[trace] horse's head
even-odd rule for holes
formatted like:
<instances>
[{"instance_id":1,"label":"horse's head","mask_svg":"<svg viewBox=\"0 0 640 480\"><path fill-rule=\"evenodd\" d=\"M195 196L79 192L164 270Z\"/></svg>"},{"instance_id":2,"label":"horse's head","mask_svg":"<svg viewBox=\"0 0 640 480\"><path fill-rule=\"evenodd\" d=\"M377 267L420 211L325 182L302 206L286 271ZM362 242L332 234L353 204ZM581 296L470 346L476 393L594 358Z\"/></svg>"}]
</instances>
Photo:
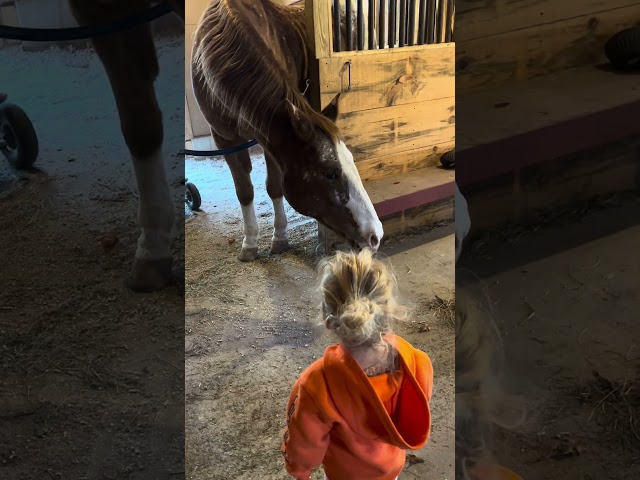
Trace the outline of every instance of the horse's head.
<instances>
[{"instance_id":1,"label":"horse's head","mask_svg":"<svg viewBox=\"0 0 640 480\"><path fill-rule=\"evenodd\" d=\"M305 105L296 108L289 100L285 102L285 133L278 134L281 138L276 156L282 166L284 194L291 206L299 212L313 218L336 233L364 248L378 249L383 236L383 228L370 199L364 188L354 161L353 156L345 144L335 124L338 112L337 98L320 114Z\"/></svg>"}]
</instances>

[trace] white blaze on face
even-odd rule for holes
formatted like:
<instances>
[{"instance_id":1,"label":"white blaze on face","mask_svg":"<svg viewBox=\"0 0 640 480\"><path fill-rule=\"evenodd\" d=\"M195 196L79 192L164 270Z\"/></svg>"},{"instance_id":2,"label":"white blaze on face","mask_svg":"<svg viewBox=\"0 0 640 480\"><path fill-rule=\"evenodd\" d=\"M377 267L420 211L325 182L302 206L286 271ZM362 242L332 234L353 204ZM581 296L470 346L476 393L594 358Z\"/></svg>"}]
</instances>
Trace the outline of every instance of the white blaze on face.
<instances>
[{"instance_id":1,"label":"white blaze on face","mask_svg":"<svg viewBox=\"0 0 640 480\"><path fill-rule=\"evenodd\" d=\"M459 190L457 184L455 184L455 236L456 244L455 248L456 262L461 253L463 240L466 237L470 230L471 223L466 200Z\"/></svg>"},{"instance_id":2,"label":"white blaze on face","mask_svg":"<svg viewBox=\"0 0 640 480\"><path fill-rule=\"evenodd\" d=\"M370 199L364 188L356 166L351 153L343 142L339 141L336 145L336 149L341 166L349 182L349 200L345 207L349 209L359 228L365 242L368 242L369 236L375 234L379 242L381 241L384 233L381 223ZM363 248L369 246L368 243L359 245Z\"/></svg>"}]
</instances>

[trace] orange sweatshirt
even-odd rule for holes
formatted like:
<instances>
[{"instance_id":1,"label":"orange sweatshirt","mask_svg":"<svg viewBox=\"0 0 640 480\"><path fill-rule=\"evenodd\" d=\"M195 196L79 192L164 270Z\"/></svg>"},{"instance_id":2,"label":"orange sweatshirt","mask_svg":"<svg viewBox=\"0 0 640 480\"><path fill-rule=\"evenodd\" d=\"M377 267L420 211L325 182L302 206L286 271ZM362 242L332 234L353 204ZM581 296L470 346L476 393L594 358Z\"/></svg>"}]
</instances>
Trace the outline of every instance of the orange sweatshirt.
<instances>
[{"instance_id":1,"label":"orange sweatshirt","mask_svg":"<svg viewBox=\"0 0 640 480\"><path fill-rule=\"evenodd\" d=\"M433 386L433 369L428 355L412 346L401 337L389 335L385 338L397 351L401 360L402 374L399 387L390 387L391 383L377 377L368 378L354 358L339 345L328 346L323 357L312 364L301 376L293 387L286 410L287 426L282 447L287 471L298 480L308 480L312 470L322 464L329 480L393 480L403 468L407 449L419 449L427 442L430 433L431 419L429 404Z\"/></svg>"}]
</instances>

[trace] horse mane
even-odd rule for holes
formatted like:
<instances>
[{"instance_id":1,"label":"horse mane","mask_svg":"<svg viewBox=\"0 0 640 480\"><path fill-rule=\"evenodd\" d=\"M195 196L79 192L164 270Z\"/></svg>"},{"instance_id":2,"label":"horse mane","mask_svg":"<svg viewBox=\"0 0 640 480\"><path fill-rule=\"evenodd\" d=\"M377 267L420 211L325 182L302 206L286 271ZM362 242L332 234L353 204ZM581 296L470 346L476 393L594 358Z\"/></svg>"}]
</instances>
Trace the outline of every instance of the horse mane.
<instances>
[{"instance_id":1,"label":"horse mane","mask_svg":"<svg viewBox=\"0 0 640 480\"><path fill-rule=\"evenodd\" d=\"M238 121L240 129L259 132L268 137L271 122L275 115L283 111L284 101L289 101L298 110L297 115L319 129L335 141L341 136L335 124L312 108L298 88L286 66L284 56L280 46L281 29L284 24L294 29L300 38L308 68L306 33L303 5L279 6L267 0L251 0L251 13L255 15L255 21L262 21L265 25L253 25L242 0L214 0L203 14L196 32L196 45L193 56L194 73L203 79L211 96L225 109L227 114Z\"/></svg>"}]
</instances>

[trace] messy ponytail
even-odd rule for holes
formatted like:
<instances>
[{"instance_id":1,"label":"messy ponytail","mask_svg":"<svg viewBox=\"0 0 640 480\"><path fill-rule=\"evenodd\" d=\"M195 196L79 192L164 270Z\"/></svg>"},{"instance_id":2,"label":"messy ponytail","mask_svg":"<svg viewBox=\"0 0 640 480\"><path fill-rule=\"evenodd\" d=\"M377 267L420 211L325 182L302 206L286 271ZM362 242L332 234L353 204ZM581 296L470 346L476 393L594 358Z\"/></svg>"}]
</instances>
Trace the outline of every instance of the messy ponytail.
<instances>
[{"instance_id":1,"label":"messy ponytail","mask_svg":"<svg viewBox=\"0 0 640 480\"><path fill-rule=\"evenodd\" d=\"M397 282L390 269L380 259L374 259L371 251L366 249L360 252L337 252L334 256L324 260L320 265L320 289L323 299L323 317L328 327L348 346L370 345L380 341L381 336L391 331L392 323L407 316L407 309L397 301Z\"/></svg>"}]
</instances>

